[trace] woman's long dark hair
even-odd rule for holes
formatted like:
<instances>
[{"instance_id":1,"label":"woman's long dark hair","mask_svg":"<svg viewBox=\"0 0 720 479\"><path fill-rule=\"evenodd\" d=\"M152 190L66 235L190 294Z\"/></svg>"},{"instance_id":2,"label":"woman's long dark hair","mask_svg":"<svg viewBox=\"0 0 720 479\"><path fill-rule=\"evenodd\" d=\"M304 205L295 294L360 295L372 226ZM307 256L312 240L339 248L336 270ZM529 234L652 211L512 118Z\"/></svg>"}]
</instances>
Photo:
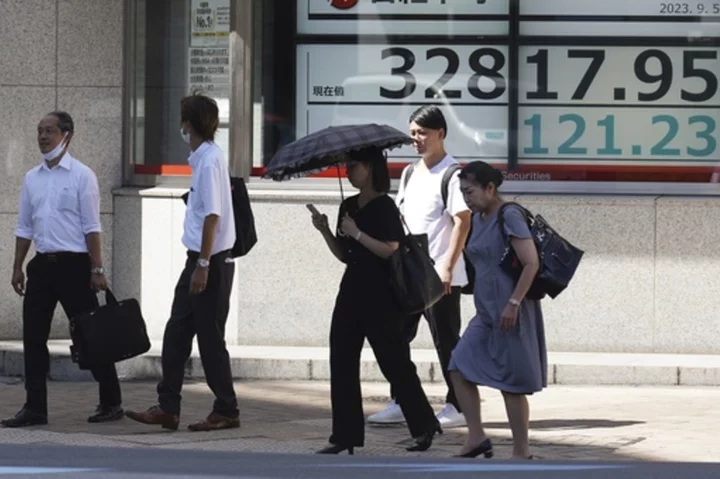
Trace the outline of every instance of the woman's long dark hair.
<instances>
[{"instance_id":1,"label":"woman's long dark hair","mask_svg":"<svg viewBox=\"0 0 720 479\"><path fill-rule=\"evenodd\" d=\"M371 147L355 151L351 151L348 155L350 160L362 163L368 167L370 171L372 188L377 192L383 194L387 194L390 190L391 183L387 163L387 159L383 150L379 148Z\"/></svg>"}]
</instances>

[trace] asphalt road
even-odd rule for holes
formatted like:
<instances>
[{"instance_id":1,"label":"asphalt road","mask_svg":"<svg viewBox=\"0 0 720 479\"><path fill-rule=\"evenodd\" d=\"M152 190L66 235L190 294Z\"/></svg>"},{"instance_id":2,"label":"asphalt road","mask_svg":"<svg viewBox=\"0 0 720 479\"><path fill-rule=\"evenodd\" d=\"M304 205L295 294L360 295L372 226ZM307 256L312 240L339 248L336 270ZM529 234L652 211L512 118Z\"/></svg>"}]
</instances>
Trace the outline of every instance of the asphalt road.
<instances>
[{"instance_id":1,"label":"asphalt road","mask_svg":"<svg viewBox=\"0 0 720 479\"><path fill-rule=\"evenodd\" d=\"M720 464L706 463L689 464L673 463L548 462L544 461L522 462L506 462L490 460L399 458L270 454L246 453L228 453L150 449L108 448L89 448L66 446L21 445L1 445L0 450L0 478L30 477L45 478L101 479L172 478L180 479L211 478L275 479L280 478L320 479L341 477L345 479L372 477L412 479L486 477L509 479L572 479L576 478L589 479L659 479L685 477L720 478Z\"/></svg>"}]
</instances>

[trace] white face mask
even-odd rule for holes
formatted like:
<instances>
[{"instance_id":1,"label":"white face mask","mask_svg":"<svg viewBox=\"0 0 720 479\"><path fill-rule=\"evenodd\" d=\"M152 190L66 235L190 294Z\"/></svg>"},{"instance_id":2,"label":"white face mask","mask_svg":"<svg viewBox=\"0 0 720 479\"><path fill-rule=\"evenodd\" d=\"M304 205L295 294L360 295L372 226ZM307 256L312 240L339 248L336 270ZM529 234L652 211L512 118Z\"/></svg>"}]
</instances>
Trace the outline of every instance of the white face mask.
<instances>
[{"instance_id":1,"label":"white face mask","mask_svg":"<svg viewBox=\"0 0 720 479\"><path fill-rule=\"evenodd\" d=\"M189 144L190 142L190 133L186 133L182 127L181 128L180 133L182 138L185 143Z\"/></svg>"},{"instance_id":2,"label":"white face mask","mask_svg":"<svg viewBox=\"0 0 720 479\"><path fill-rule=\"evenodd\" d=\"M66 145L65 141L67 137L67 132L62 138L58 145L51 151L46 153L41 153L43 157L46 161L51 161L59 157Z\"/></svg>"}]
</instances>

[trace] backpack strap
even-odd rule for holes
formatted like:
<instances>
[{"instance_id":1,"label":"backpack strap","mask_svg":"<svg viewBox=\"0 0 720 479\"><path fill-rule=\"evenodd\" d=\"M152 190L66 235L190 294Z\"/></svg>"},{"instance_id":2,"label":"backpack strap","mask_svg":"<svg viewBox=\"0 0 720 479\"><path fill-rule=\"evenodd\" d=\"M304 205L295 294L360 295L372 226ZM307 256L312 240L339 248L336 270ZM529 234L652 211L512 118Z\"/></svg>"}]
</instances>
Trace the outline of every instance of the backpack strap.
<instances>
[{"instance_id":1,"label":"backpack strap","mask_svg":"<svg viewBox=\"0 0 720 479\"><path fill-rule=\"evenodd\" d=\"M449 185L453 176L462 167L458 164L454 163L447 168L444 173L441 182L441 195L443 203L443 209L447 210L447 202L449 194ZM417 163L411 163L406 169L402 180L404 190L405 192L411 176ZM400 201L401 204L404 203L404 196Z\"/></svg>"},{"instance_id":2,"label":"backpack strap","mask_svg":"<svg viewBox=\"0 0 720 479\"><path fill-rule=\"evenodd\" d=\"M406 188L410 179L410 178L414 171L416 163L410 163L406 169L406 173L405 175L403 184L404 188Z\"/></svg>"},{"instance_id":3,"label":"backpack strap","mask_svg":"<svg viewBox=\"0 0 720 479\"><path fill-rule=\"evenodd\" d=\"M411 176L414 170L416 163L410 163L406 168L404 172L402 180L403 190L403 196L400 200L400 205L404 204L406 189L408 184Z\"/></svg>"},{"instance_id":4,"label":"backpack strap","mask_svg":"<svg viewBox=\"0 0 720 479\"><path fill-rule=\"evenodd\" d=\"M444 210L447 210L447 202L449 194L449 185L451 181L453 176L457 171L461 169L461 165L454 163L447 168L443 176L441 184L441 193L443 204Z\"/></svg>"}]
</instances>

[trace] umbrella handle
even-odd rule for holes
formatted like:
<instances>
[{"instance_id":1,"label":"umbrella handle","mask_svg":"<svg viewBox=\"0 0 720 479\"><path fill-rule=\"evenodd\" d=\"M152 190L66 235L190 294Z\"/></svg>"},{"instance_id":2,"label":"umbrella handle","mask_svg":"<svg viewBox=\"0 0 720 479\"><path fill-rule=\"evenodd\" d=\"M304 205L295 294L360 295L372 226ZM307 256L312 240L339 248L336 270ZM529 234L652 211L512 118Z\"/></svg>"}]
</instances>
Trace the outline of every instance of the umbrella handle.
<instances>
[{"instance_id":1,"label":"umbrella handle","mask_svg":"<svg viewBox=\"0 0 720 479\"><path fill-rule=\"evenodd\" d=\"M336 167L338 171L338 178L340 187L341 197L341 201L344 201L344 194L342 182L341 175L340 165L338 164L337 163Z\"/></svg>"}]
</instances>

